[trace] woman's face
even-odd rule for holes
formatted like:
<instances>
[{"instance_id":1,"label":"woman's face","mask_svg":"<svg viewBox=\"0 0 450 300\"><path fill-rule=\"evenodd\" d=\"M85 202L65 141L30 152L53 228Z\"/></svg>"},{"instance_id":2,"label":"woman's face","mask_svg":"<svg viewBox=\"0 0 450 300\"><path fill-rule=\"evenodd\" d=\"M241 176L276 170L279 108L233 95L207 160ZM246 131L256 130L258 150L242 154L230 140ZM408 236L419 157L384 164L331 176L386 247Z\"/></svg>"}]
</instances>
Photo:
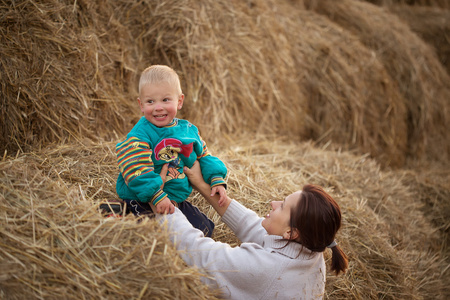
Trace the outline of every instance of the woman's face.
<instances>
[{"instance_id":1,"label":"woman's face","mask_svg":"<svg viewBox=\"0 0 450 300\"><path fill-rule=\"evenodd\" d=\"M289 224L290 218L290 213L292 208L296 207L300 198L301 191L298 191L286 197L284 201L272 201L271 203L272 209L262 222L262 226L265 228L269 235L277 235L287 239L291 238L290 237L290 233L291 229Z\"/></svg>"}]
</instances>

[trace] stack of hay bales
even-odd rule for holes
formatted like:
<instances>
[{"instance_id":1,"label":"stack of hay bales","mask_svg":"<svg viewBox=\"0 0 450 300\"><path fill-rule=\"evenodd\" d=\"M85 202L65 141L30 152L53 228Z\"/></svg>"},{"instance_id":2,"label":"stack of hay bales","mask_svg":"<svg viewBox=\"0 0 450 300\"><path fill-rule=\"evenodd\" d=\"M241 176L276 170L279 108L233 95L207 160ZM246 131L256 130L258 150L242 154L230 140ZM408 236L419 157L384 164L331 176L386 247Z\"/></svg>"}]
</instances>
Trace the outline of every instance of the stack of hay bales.
<instances>
[{"instance_id":1,"label":"stack of hay bales","mask_svg":"<svg viewBox=\"0 0 450 300\"><path fill-rule=\"evenodd\" d=\"M449 78L430 49L394 16L370 4L344 1L327 14L323 9L334 6L316 0L315 10L328 16L323 17L296 4L267 1L255 1L251 3L211 1L198 2L159 1L143 2L123 1L116 3L78 2L74 7L58 2L40 6L27 2L18 9L5 11L4 50L3 57L6 73L3 89L6 96L2 111L3 139L1 152L33 149L47 143L85 138L117 138L136 121L136 78L146 66L156 63L170 64L180 73L187 103L181 115L199 126L203 134L218 142L223 134L275 134L297 140L312 139L324 144L330 142L343 148L371 154L385 166L403 166L406 158L436 157L450 148L440 124L448 124L448 110L442 105L449 93L445 83ZM356 20L366 12L369 18L340 26L335 25L341 19ZM364 28L365 33L358 34L357 28Z\"/></svg>"},{"instance_id":2,"label":"stack of hay bales","mask_svg":"<svg viewBox=\"0 0 450 300\"><path fill-rule=\"evenodd\" d=\"M114 146L141 116L136 102L138 74L150 64L168 64L179 72L186 99L180 115L197 125L214 154L223 159L229 169L229 194L261 215L267 214L269 200L281 199L307 182L323 185L338 201L344 212L344 227L338 239L350 256L350 269L344 277L327 274L326 298L364 299L435 298L450 296L448 260L450 189L448 185L449 167L449 76L423 32L423 41L399 18L405 12L354 0L336 1L315 0L283 1L264 0L242 1L203 0L111 1L24 0L0 6L0 51L2 99L1 107L0 166L0 264L5 272L0 275L0 299L38 298L55 299L64 293L69 298L188 298L215 299L217 294L200 283L201 273L180 260L162 229L149 219L138 223L134 218L104 219L97 209L101 202L115 197L116 164ZM215 238L237 246L239 241L195 192L191 199L217 223Z\"/></svg>"}]
</instances>

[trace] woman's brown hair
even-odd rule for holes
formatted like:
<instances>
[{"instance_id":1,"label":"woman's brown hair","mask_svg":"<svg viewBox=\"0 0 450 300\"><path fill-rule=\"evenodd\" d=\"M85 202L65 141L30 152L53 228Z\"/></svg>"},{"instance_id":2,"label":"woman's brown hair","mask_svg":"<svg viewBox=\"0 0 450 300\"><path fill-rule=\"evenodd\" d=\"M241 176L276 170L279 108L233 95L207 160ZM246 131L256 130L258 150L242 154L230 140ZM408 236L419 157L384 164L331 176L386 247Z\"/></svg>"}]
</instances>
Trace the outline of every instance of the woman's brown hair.
<instances>
[{"instance_id":1,"label":"woman's brown hair","mask_svg":"<svg viewBox=\"0 0 450 300\"><path fill-rule=\"evenodd\" d=\"M295 208L291 210L290 223L290 227L298 230L299 234L299 242L305 247L314 252L323 252L329 245L332 251L331 270L338 274L345 271L348 266L348 258L339 246L333 243L337 232L341 226L341 211L339 206L335 200L319 186L309 184L304 186L300 195L300 200Z\"/></svg>"}]
</instances>

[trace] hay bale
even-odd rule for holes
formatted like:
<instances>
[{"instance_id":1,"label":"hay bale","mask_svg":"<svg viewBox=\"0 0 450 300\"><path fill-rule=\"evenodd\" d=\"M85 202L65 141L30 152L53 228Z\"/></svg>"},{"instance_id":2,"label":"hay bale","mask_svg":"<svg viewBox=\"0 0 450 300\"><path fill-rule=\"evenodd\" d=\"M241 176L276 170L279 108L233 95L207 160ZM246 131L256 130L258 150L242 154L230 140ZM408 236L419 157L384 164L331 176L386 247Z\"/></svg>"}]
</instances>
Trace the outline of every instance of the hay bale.
<instances>
[{"instance_id":1,"label":"hay bale","mask_svg":"<svg viewBox=\"0 0 450 300\"><path fill-rule=\"evenodd\" d=\"M427 219L440 234L442 242L441 251L446 259L443 264L450 265L450 251L450 182L449 184L450 173L449 169L443 169L441 165L432 164L426 167L418 165L414 166L412 169L398 170L398 175L402 180L403 184L410 187L415 196L421 199L424 205L421 209L424 215ZM446 269L443 274L449 274L445 277L450 278L450 270ZM414 170L421 170L420 172ZM447 286L450 284L448 281Z\"/></svg>"},{"instance_id":2,"label":"hay bale","mask_svg":"<svg viewBox=\"0 0 450 300\"><path fill-rule=\"evenodd\" d=\"M450 148L450 143L447 137L447 129L450 125L450 113L449 109L450 89L448 85L450 78L436 56L435 52L416 35L400 20L394 15L381 8L364 2L349 0L340 1L331 5L328 0L310 2L311 9L326 16L341 26L357 35L363 44L374 51L377 57L383 64L393 80L397 83L401 93L404 97L408 113L408 149L407 156L413 159L437 160L446 164L449 160Z\"/></svg>"},{"instance_id":3,"label":"hay bale","mask_svg":"<svg viewBox=\"0 0 450 300\"><path fill-rule=\"evenodd\" d=\"M377 5L384 6L402 5L417 6L421 6L436 7L440 8L449 9L450 7L450 3L446 0L364 0L366 1Z\"/></svg>"},{"instance_id":4,"label":"hay bale","mask_svg":"<svg viewBox=\"0 0 450 300\"><path fill-rule=\"evenodd\" d=\"M402 175L381 170L377 163L366 156L355 156L347 152L334 152L315 147L309 144L270 142L263 138L251 144L245 141L235 141L236 146L231 146L232 153L228 152L224 157L226 162L231 162L229 184L233 188L235 183L246 196L237 199L246 203L262 215L268 212L261 205L261 198L266 204L273 199L281 199L307 182L324 186L336 197L344 212L345 225L338 240L350 254L350 268L345 277L336 277L331 274L327 275L327 296L333 299L420 299L421 297L443 299L450 294L445 274L448 273L445 252L440 252L444 243L422 211L423 204L422 199L402 183Z\"/></svg>"},{"instance_id":5,"label":"hay bale","mask_svg":"<svg viewBox=\"0 0 450 300\"><path fill-rule=\"evenodd\" d=\"M408 24L412 31L419 35L422 39L434 48L441 62L450 75L450 10L445 10L435 7L427 7L396 5L394 6L389 6L388 9L392 12L399 16L402 20Z\"/></svg>"},{"instance_id":6,"label":"hay bale","mask_svg":"<svg viewBox=\"0 0 450 300\"><path fill-rule=\"evenodd\" d=\"M104 298L127 299L215 299L214 295L200 281L200 275L196 269L187 267L171 245L166 233L153 221L146 219L138 223L135 218L111 219L103 218L98 211L92 197L99 197L104 189L110 189L113 185L105 183L104 170L101 159L111 155L109 148L95 146L91 148L83 147L82 151L75 151L63 147L61 152L49 152L40 157L38 152L0 163L0 204L2 213L0 217L0 263L2 270L0 277L0 294L2 299L60 299L62 294L67 299L99 299Z\"/></svg>"},{"instance_id":7,"label":"hay bale","mask_svg":"<svg viewBox=\"0 0 450 300\"><path fill-rule=\"evenodd\" d=\"M135 38L143 48L148 64L163 61L181 72L186 98L183 115L199 126L204 136L216 142L224 133L233 134L247 132L282 135L294 139L313 139L325 143L332 141L348 148L358 149L364 153L369 152L385 164L402 165L406 146L405 124L406 117L400 93L382 66L368 49L350 34L338 28L326 19L308 11L301 10L291 5L270 1L254 1L250 4L218 1L185 1L174 6L170 1L160 5L147 3L141 6L136 17L142 24L133 28L143 28L142 32L135 32ZM159 60L154 57L154 53L165 53Z\"/></svg>"},{"instance_id":8,"label":"hay bale","mask_svg":"<svg viewBox=\"0 0 450 300\"><path fill-rule=\"evenodd\" d=\"M7 151L14 153L19 149L26 151L44 146L52 142L81 139L87 137L94 140L99 137L98 130L100 125L109 129L101 134L105 137L116 137L115 132L122 132L130 120L125 116L136 112L135 108L125 101L116 100L127 97L131 73L135 75L134 66L137 62L127 54L132 50L123 47L123 42L116 42L127 37L127 29L112 20L108 20L108 11L113 6L106 6L104 11L100 13L91 9L90 5L83 1L60 1L56 0L40 1L25 0L19 2L10 2L0 7L0 41L2 45L0 51L2 102L0 110L1 122L0 153Z\"/></svg>"}]
</instances>

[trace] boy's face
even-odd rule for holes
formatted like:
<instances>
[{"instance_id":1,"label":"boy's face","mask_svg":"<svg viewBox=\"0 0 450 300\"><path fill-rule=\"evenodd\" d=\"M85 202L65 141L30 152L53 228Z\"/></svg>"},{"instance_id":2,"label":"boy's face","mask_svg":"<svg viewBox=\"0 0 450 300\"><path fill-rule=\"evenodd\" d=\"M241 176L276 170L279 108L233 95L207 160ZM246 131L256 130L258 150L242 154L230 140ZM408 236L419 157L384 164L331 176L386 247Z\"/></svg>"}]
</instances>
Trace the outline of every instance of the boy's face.
<instances>
[{"instance_id":1,"label":"boy's face","mask_svg":"<svg viewBox=\"0 0 450 300\"><path fill-rule=\"evenodd\" d=\"M183 94L179 95L176 87L166 82L155 83L149 83L143 86L138 100L141 110L148 121L156 126L161 127L165 126L171 123L176 116L177 112L182 106L184 98Z\"/></svg>"}]
</instances>

